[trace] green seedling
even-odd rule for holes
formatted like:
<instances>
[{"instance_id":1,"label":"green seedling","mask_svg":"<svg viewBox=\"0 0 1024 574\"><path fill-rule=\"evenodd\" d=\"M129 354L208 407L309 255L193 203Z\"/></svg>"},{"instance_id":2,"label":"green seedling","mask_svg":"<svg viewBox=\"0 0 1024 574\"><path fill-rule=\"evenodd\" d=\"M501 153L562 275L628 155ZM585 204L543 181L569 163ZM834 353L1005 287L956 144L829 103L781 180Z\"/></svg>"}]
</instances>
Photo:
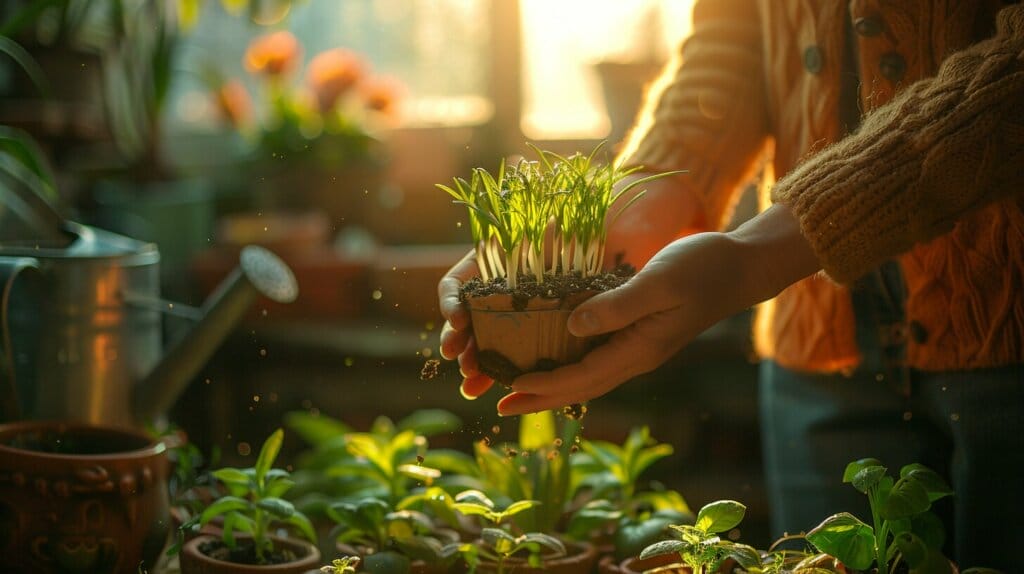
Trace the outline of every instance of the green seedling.
<instances>
[{"instance_id":1,"label":"green seedling","mask_svg":"<svg viewBox=\"0 0 1024 574\"><path fill-rule=\"evenodd\" d=\"M320 571L326 574L355 574L358 570L361 560L358 556L344 556L333 560L331 564L320 568Z\"/></svg>"},{"instance_id":2,"label":"green seedling","mask_svg":"<svg viewBox=\"0 0 1024 574\"><path fill-rule=\"evenodd\" d=\"M526 562L533 568L542 568L545 555L549 557L565 556L567 550L560 540L550 535L538 532L529 532L518 535L510 532L512 526L510 522L513 517L538 505L537 501L529 500L515 501L503 510L497 510L495 504L484 493L474 490L467 490L456 495L452 508L465 516L475 516L492 525L481 530L481 544L471 543L453 543L444 548L446 554L456 553L462 556L469 568L470 573L475 572L481 560L485 559L496 563L498 574L504 574L508 560L514 555L526 553Z\"/></svg>"},{"instance_id":3,"label":"green seedling","mask_svg":"<svg viewBox=\"0 0 1024 574\"><path fill-rule=\"evenodd\" d=\"M720 500L704 506L699 512L694 525L670 525L678 539L657 542L644 549L640 555L641 559L672 553L678 554L680 561L691 568L695 574L706 574L716 571L726 559L732 558L743 568L750 570L763 567L760 554L752 547L720 538L719 533L727 532L739 525L745 514L746 507L738 502L730 500Z\"/></svg>"},{"instance_id":4,"label":"green seedling","mask_svg":"<svg viewBox=\"0 0 1024 574\"><path fill-rule=\"evenodd\" d=\"M887 470L877 459L867 458L850 463L844 471L843 480L868 497L873 524L866 524L850 513L842 512L829 517L807 534L807 538L817 549L838 559L846 566L863 571L874 566L879 573L894 573L904 563L912 574L947 574L951 572L951 564L940 552L944 536L941 522L930 510L933 502L952 494L952 490L938 474L920 464L913 464L902 467L897 481L887 474Z\"/></svg>"},{"instance_id":5,"label":"green seedling","mask_svg":"<svg viewBox=\"0 0 1024 574\"><path fill-rule=\"evenodd\" d=\"M615 203L624 194L650 181L683 172L669 172L638 178L620 186L618 184L641 168L623 168L612 163L600 164L596 159L602 143L588 155L576 154L566 157L531 146L538 156L536 161L522 160L512 166L502 162L495 175L482 168L474 169L469 180L454 178L452 186L437 185L467 209L479 272L484 281L503 279L510 290L516 289L521 274L533 276L538 283L543 283L545 273L590 276L600 273L603 268L607 224L643 195L639 192L620 206Z\"/></svg>"},{"instance_id":6,"label":"green seedling","mask_svg":"<svg viewBox=\"0 0 1024 574\"><path fill-rule=\"evenodd\" d=\"M223 543L233 549L236 545L235 532L244 532L252 537L258 562L264 563L266 554L273 551L273 543L270 537L271 528L277 525L294 527L311 542L316 542L316 535L308 518L282 497L293 485L286 470L272 468L283 441L283 430L277 429L263 444L254 467L245 469L225 468L213 472L213 476L225 485L228 494L218 499L206 508L200 516L200 525L204 525L217 517L223 517Z\"/></svg>"}]
</instances>

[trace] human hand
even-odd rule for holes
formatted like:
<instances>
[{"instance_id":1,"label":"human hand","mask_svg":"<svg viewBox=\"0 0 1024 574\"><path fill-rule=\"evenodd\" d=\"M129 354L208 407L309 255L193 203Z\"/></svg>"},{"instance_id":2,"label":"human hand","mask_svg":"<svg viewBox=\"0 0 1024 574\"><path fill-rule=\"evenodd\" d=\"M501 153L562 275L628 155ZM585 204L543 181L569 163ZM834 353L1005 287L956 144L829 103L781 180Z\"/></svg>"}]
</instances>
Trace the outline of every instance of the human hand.
<instances>
[{"instance_id":1,"label":"human hand","mask_svg":"<svg viewBox=\"0 0 1024 574\"><path fill-rule=\"evenodd\" d=\"M474 399L485 393L494 384L491 379L479 371L476 353L476 345L472 335L472 328L469 309L459 300L459 291L462 284L478 274L475 252L471 251L450 269L438 284L439 309L446 321L440 333L440 352L443 358L450 360L458 359L463 380L460 386L460 392L468 399Z\"/></svg>"},{"instance_id":2,"label":"human hand","mask_svg":"<svg viewBox=\"0 0 1024 574\"><path fill-rule=\"evenodd\" d=\"M569 318L569 330L576 336L588 336L615 332L610 340L585 356L580 362L551 371L523 375L512 383L513 392L499 400L498 413L503 416L529 413L583 402L605 394L633 377L653 370L677 352L701 332L720 320L776 294L791 283L816 271L819 266L794 217L785 206L775 206L733 233L699 233L675 241L660 251L629 281L621 287L595 296L578 307Z\"/></svg>"}]
</instances>

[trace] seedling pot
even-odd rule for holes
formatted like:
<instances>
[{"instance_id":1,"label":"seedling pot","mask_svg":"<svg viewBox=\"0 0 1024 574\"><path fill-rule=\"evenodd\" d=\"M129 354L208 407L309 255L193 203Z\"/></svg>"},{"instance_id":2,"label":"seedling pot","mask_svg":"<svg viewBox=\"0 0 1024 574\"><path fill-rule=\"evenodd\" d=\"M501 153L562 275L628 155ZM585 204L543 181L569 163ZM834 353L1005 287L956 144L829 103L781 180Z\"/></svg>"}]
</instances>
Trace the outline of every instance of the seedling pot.
<instances>
[{"instance_id":1,"label":"seedling pot","mask_svg":"<svg viewBox=\"0 0 1024 574\"><path fill-rule=\"evenodd\" d=\"M542 568L534 568L528 565L525 559L513 556L504 563L504 572L508 574L520 573L525 574L544 572L559 574L588 574L592 572L598 556L596 548L591 544L584 542L564 542L568 555L560 557L544 559ZM485 574L496 574L498 570L497 563L481 562L476 571Z\"/></svg>"},{"instance_id":2,"label":"seedling pot","mask_svg":"<svg viewBox=\"0 0 1024 574\"><path fill-rule=\"evenodd\" d=\"M321 555L316 546L304 540L271 536L275 551L288 550L298 558L287 563L262 565L237 563L216 559L204 553L200 547L220 540L213 536L203 535L192 539L183 546L180 555L181 574L303 574L309 571L318 569L321 564ZM249 538L239 535L237 539L240 544Z\"/></svg>"},{"instance_id":3,"label":"seedling pot","mask_svg":"<svg viewBox=\"0 0 1024 574\"><path fill-rule=\"evenodd\" d=\"M3 572L23 573L90 572L135 573L141 564L153 568L171 528L167 486L168 464L165 445L135 431L60 422L20 422L0 426L0 532L0 553Z\"/></svg>"},{"instance_id":4,"label":"seedling pot","mask_svg":"<svg viewBox=\"0 0 1024 574\"><path fill-rule=\"evenodd\" d=\"M467 302L470 309L481 371L501 383L508 385L520 374L548 369L578 361L598 342L596 337L583 338L572 335L567 328L568 318L574 308L597 292L587 291L556 299L533 297L523 305L517 305L512 295L498 294L469 298Z\"/></svg>"}]
</instances>

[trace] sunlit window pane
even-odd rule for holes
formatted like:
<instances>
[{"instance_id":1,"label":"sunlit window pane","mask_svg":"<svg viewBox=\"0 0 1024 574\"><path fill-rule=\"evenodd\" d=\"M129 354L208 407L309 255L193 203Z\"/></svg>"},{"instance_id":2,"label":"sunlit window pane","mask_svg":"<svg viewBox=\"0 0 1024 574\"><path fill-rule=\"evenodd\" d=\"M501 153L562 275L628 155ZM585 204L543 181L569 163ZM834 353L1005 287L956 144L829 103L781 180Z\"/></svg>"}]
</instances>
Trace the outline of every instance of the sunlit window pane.
<instances>
[{"instance_id":1,"label":"sunlit window pane","mask_svg":"<svg viewBox=\"0 0 1024 574\"><path fill-rule=\"evenodd\" d=\"M523 102L522 131L531 139L603 138L610 135L611 126L596 65L601 62L632 63L660 63L689 30L692 0L558 0L520 0L523 25Z\"/></svg>"}]
</instances>

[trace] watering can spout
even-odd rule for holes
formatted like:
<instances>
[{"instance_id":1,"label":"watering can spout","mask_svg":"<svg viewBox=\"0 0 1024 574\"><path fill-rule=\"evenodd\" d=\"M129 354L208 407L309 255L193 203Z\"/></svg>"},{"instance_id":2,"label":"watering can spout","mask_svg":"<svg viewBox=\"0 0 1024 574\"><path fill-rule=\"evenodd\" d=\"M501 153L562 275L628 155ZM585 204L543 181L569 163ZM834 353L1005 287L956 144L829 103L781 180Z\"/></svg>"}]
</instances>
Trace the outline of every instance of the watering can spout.
<instances>
[{"instance_id":1,"label":"watering can spout","mask_svg":"<svg viewBox=\"0 0 1024 574\"><path fill-rule=\"evenodd\" d=\"M169 409L260 294L276 302L287 303L294 301L298 294L297 281L288 266L269 250L256 246L246 246L241 252L239 265L203 303L201 320L193 329L173 345L149 374L135 389L135 415L138 420L149 420L164 413Z\"/></svg>"}]
</instances>

